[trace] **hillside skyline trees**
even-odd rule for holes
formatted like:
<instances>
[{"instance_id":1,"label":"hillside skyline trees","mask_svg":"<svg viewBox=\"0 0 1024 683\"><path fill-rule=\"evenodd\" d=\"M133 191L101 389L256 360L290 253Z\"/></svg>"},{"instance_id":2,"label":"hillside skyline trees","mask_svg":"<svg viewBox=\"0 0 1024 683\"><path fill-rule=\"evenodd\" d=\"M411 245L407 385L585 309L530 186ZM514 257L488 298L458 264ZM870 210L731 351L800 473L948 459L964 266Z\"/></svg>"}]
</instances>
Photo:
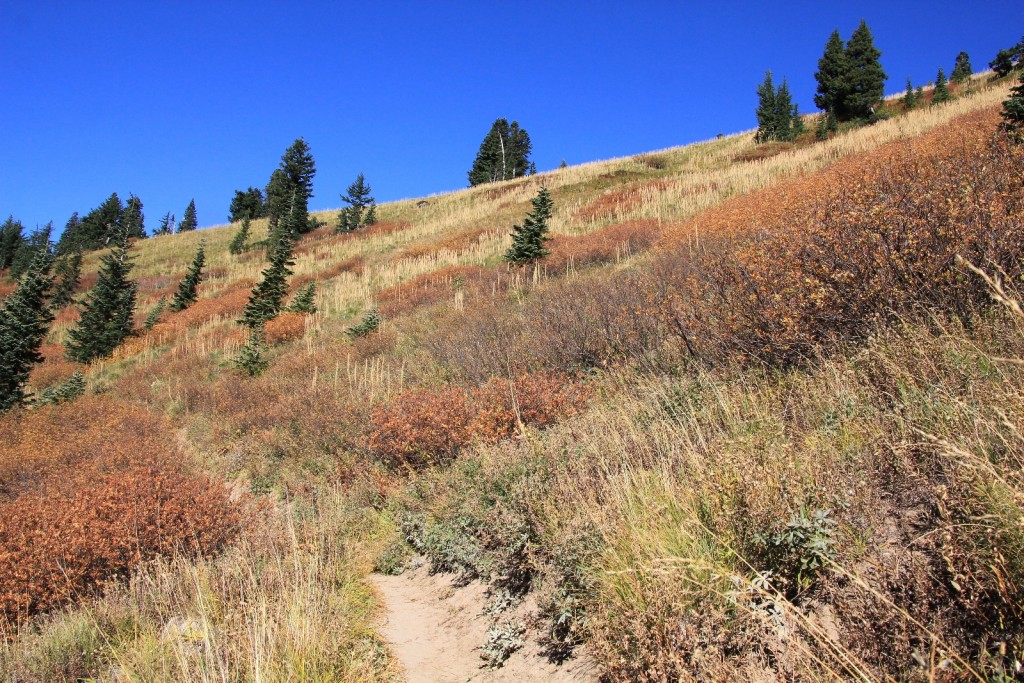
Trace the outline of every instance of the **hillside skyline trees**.
<instances>
[{"instance_id":1,"label":"hillside skyline trees","mask_svg":"<svg viewBox=\"0 0 1024 683\"><path fill-rule=\"evenodd\" d=\"M360 172L356 179L347 189L345 194L340 196L341 200L348 205L339 212L336 232L347 233L352 232L359 228L371 225L376 222L376 201L372 195L372 190L369 184L365 182L365 176Z\"/></svg>"},{"instance_id":2,"label":"hillside skyline trees","mask_svg":"<svg viewBox=\"0 0 1024 683\"><path fill-rule=\"evenodd\" d=\"M506 180L537 172L535 166L528 157L532 152L532 143L526 130L520 127L518 121L513 121L510 125L506 118L498 118L492 125L481 144L468 175L470 186L502 180Z\"/></svg>"},{"instance_id":3,"label":"hillside skyline trees","mask_svg":"<svg viewBox=\"0 0 1024 683\"><path fill-rule=\"evenodd\" d=\"M776 88L773 83L772 73L769 69L757 91L759 103L755 113L758 123L758 130L755 137L757 142L780 141L788 141L793 139L803 131L803 124L797 106L793 103L786 79Z\"/></svg>"},{"instance_id":4,"label":"hillside skyline trees","mask_svg":"<svg viewBox=\"0 0 1024 683\"><path fill-rule=\"evenodd\" d=\"M47 244L47 248L36 251L19 282L17 290L0 305L0 413L5 412L26 399L25 387L32 367L43 359L39 351L54 316L46 300L53 283L53 277L50 272L53 261L52 251Z\"/></svg>"},{"instance_id":5,"label":"hillside skyline trees","mask_svg":"<svg viewBox=\"0 0 1024 683\"><path fill-rule=\"evenodd\" d=\"M828 116L840 122L871 118L875 105L883 99L885 82L887 77L879 62L881 52L875 47L872 35L866 21L862 21L845 44L836 28L829 37L815 75L817 90L814 100L816 106Z\"/></svg>"}]
</instances>

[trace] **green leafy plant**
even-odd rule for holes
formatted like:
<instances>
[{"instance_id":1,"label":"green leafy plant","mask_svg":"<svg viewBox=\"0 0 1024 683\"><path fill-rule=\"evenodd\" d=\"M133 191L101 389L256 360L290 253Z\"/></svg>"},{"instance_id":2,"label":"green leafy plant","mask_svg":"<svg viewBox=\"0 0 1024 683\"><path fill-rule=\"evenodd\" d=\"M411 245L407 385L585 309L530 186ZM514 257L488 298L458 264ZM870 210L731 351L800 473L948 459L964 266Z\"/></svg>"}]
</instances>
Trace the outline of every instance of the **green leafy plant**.
<instances>
[{"instance_id":1,"label":"green leafy plant","mask_svg":"<svg viewBox=\"0 0 1024 683\"><path fill-rule=\"evenodd\" d=\"M522 648L525 643L524 637L526 630L522 623L510 620L502 623L493 625L488 631L485 643L481 649L481 656L490 668L498 668L516 651Z\"/></svg>"}]
</instances>

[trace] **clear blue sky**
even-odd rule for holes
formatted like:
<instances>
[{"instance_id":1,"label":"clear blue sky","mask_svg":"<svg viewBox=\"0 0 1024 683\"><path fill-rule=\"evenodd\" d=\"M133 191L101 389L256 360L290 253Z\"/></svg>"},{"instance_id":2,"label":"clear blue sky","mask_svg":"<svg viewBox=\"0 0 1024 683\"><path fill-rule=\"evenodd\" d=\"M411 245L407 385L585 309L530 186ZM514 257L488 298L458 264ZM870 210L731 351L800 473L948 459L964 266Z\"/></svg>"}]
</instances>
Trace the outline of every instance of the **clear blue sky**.
<instances>
[{"instance_id":1,"label":"clear blue sky","mask_svg":"<svg viewBox=\"0 0 1024 683\"><path fill-rule=\"evenodd\" d=\"M483 136L497 116L518 120L531 136L538 170L659 149L754 127L755 89L767 68L787 78L802 112L813 112L814 72L828 35L836 27L846 39L862 17L868 21L890 78L886 92L900 91L908 75L918 84L933 79L939 65L950 71L957 51L968 50L976 69L984 68L997 50L1017 43L1024 28L1024 6L1017 1L866 2L708 3L671 1L651 2L316 2L149 1L116 2L4 0L0 2L0 215L12 214L29 228L52 220L59 231L73 211L87 212L115 191L124 199L132 191L143 199L149 232L167 210L180 216L194 196L201 227L224 223L234 189L264 186L287 146L302 135L311 146L318 167L311 209L339 207L339 195L361 170L381 202L460 188Z\"/></svg>"}]
</instances>

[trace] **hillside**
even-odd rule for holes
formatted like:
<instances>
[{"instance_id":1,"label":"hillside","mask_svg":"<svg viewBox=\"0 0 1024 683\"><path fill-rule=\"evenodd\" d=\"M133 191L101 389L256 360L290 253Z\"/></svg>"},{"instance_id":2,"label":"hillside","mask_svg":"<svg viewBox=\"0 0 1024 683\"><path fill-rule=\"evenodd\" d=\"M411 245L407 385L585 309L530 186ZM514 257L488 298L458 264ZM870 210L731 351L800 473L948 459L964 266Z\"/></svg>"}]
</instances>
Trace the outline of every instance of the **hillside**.
<instances>
[{"instance_id":1,"label":"hillside","mask_svg":"<svg viewBox=\"0 0 1024 683\"><path fill-rule=\"evenodd\" d=\"M350 234L334 234L335 213L316 214L327 225L297 242L290 293L316 282L316 314L285 313L267 324L269 368L258 378L240 373L231 363L247 340L237 320L267 261L264 249L229 254L236 225L141 240L132 247L139 333L107 359L82 368L62 357L75 307L60 310L29 384L38 393L82 370L87 393L77 401L0 416L0 606L8 637L0 647L3 680L401 680L400 666L380 632L381 597L367 576L400 573L421 563L461 584L479 581L492 628L486 654L494 661L513 652L519 632L552 663L572 659L582 647L605 680L1010 680L1020 676L1024 638L1024 439L1024 325L1015 288L1022 273L1024 150L994 135L1007 88L979 82L977 92L903 114L823 140L755 145L752 132L378 207L378 224ZM534 270L502 263L509 235L542 185L554 198L550 255ZM197 303L142 332L142 321L162 297L171 297L201 240L209 258ZM373 309L383 322L366 335L348 333ZM94 282L100 252L86 258L81 293Z\"/></svg>"}]
</instances>

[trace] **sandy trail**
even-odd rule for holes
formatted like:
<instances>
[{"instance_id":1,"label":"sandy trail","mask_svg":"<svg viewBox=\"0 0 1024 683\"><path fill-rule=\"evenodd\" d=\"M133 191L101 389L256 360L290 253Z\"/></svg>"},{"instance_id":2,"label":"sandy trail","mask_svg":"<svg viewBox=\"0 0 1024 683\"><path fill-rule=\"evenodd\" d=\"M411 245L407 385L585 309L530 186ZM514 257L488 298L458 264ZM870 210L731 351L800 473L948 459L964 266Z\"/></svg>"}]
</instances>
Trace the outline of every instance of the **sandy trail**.
<instances>
[{"instance_id":1,"label":"sandy trail","mask_svg":"<svg viewBox=\"0 0 1024 683\"><path fill-rule=\"evenodd\" d=\"M462 683L468 681L484 683L539 681L593 683L597 681L596 671L583 655L560 666L550 663L542 656L533 631L527 632L523 648L513 653L500 669L485 668L480 651L493 620L481 612L486 604L485 587L478 581L461 588L452 587L452 575L432 575L422 566L397 576L374 575L370 579L383 598L387 608L380 630L404 668L408 683ZM532 605L525 603L509 613L500 615L499 622L509 618L527 620Z\"/></svg>"}]
</instances>

